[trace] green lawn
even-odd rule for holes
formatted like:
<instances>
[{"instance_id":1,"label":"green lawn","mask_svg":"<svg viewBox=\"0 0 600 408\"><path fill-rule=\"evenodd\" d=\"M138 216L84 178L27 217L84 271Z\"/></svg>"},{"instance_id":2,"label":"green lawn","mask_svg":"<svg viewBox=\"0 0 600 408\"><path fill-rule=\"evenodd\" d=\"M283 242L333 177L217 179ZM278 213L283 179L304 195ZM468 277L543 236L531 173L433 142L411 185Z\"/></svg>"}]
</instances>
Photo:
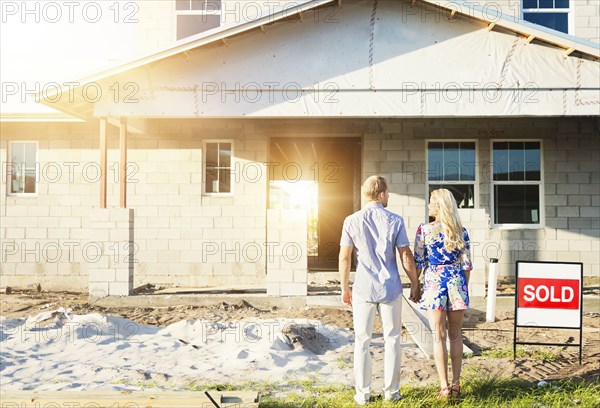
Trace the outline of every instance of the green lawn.
<instances>
[{"instance_id":1,"label":"green lawn","mask_svg":"<svg viewBox=\"0 0 600 408\"><path fill-rule=\"evenodd\" d=\"M367 405L369 407L443 407L450 405L464 407L521 407L525 408L564 407L600 407L600 381L586 382L579 380L563 380L549 383L542 387L521 380L480 376L467 378L463 381L463 399L459 402L437 401L438 388L434 386L412 387L403 387L401 391L404 397L402 401L396 404L377 400ZM260 407L279 408L304 407L357 407L353 400L353 390L333 387L317 387L313 386L305 389L302 395L292 394L283 399L272 398L267 395L263 397Z\"/></svg>"}]
</instances>

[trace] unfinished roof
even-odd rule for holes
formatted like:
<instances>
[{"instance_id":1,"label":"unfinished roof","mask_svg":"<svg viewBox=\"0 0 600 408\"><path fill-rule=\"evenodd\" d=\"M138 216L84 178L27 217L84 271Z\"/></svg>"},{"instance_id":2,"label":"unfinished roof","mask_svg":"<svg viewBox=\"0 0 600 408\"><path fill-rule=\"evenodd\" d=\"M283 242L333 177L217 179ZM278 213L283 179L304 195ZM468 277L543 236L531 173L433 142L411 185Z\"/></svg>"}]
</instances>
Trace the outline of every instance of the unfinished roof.
<instances>
[{"instance_id":1,"label":"unfinished roof","mask_svg":"<svg viewBox=\"0 0 600 408\"><path fill-rule=\"evenodd\" d=\"M78 81L80 90L71 93L69 98L45 94L39 102L81 118L96 116L169 117L401 116L510 115L589 115L597 107L600 45L561 33L461 1L407 0L403 1L361 0L314 0L275 8L271 14L258 15L239 24L223 26L185 39L171 46L125 64ZM269 80L280 85L294 83L294 90L299 96L294 101L273 99L268 103L222 103L204 100L209 91L237 93L244 92L236 84L257 84L251 91L260 94L287 91L268 85ZM470 106L454 103L439 106L422 102L423 94L429 92L447 96L448 92L473 93L474 89L487 92L496 91L512 97L493 106L474 109L480 101L471 101ZM136 98L113 101L105 95L101 98L90 97L90 91L107 89L116 83L130 86L121 91ZM433 8L439 12L434 21L424 21L419 12ZM546 110L524 105L539 96L544 97ZM415 94L422 100L406 101L405 96ZM393 76L403 74L406 81L399 81ZM206 89L207 84L217 84L216 88ZM324 100L315 102L315 94ZM283 24L292 20L297 24Z\"/></svg>"}]
</instances>

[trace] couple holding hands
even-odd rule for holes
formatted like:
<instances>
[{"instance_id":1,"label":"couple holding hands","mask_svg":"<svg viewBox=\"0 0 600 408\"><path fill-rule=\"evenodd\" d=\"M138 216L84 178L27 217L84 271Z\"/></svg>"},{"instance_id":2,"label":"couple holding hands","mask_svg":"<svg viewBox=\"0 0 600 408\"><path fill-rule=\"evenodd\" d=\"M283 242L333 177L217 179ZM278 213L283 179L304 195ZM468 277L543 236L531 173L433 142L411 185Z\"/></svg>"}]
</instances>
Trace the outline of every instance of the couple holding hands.
<instances>
[{"instance_id":1,"label":"couple holding hands","mask_svg":"<svg viewBox=\"0 0 600 408\"><path fill-rule=\"evenodd\" d=\"M445 189L434 190L431 194L429 205L429 216L436 218L434 222L419 225L416 234L413 256L403 218L385 209L388 203L389 193L386 179L380 176L372 176L365 181L362 188L368 203L363 209L347 217L344 222L340 245L339 266L343 302L352 308L355 337L354 362L355 388L355 400L360 406L370 401L372 380L370 346L375 313L379 313L382 324L384 344L384 400L400 401L401 333L402 288L396 256L398 250L402 266L411 282L410 300L427 311L430 325L434 335L434 358L440 381L439 398L459 398L463 346L461 330L465 310L469 305L468 287L469 275L472 268L469 250L469 237L459 218L456 202L451 192ZM349 281L352 253L355 249L357 257L355 279L351 291ZM452 370L452 382L448 381L448 354L446 342L449 338ZM419 277L424 271L424 283L422 292L419 283Z\"/></svg>"}]
</instances>

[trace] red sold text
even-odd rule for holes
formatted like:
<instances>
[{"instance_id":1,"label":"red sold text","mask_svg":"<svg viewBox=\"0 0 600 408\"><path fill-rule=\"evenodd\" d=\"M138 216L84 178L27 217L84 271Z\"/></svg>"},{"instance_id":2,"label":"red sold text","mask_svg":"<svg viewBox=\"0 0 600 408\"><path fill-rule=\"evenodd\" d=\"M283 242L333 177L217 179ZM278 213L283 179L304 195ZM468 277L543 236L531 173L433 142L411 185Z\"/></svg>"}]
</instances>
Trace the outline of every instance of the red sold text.
<instances>
[{"instance_id":1,"label":"red sold text","mask_svg":"<svg viewBox=\"0 0 600 408\"><path fill-rule=\"evenodd\" d=\"M519 285L518 302L520 308L560 309L576 310L579 309L580 293L580 281L571 279L553 279L531 278L519 278Z\"/></svg>"}]
</instances>

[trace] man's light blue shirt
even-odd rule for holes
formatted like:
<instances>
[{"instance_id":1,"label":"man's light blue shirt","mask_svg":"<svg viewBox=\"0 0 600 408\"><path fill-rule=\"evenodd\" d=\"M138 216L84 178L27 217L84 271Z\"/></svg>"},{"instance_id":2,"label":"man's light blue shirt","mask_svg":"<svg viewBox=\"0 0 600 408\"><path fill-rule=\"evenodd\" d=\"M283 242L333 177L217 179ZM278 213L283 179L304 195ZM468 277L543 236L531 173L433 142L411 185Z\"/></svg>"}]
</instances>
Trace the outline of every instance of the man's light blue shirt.
<instances>
[{"instance_id":1,"label":"man's light blue shirt","mask_svg":"<svg viewBox=\"0 0 600 408\"><path fill-rule=\"evenodd\" d=\"M396 248L410 246L402 217L387 210L380 203L368 203L363 209L347 217L344 222L340 245L346 247L355 247L358 262L353 287L353 294L368 302L388 302L398 299L403 292L396 259Z\"/></svg>"}]
</instances>

